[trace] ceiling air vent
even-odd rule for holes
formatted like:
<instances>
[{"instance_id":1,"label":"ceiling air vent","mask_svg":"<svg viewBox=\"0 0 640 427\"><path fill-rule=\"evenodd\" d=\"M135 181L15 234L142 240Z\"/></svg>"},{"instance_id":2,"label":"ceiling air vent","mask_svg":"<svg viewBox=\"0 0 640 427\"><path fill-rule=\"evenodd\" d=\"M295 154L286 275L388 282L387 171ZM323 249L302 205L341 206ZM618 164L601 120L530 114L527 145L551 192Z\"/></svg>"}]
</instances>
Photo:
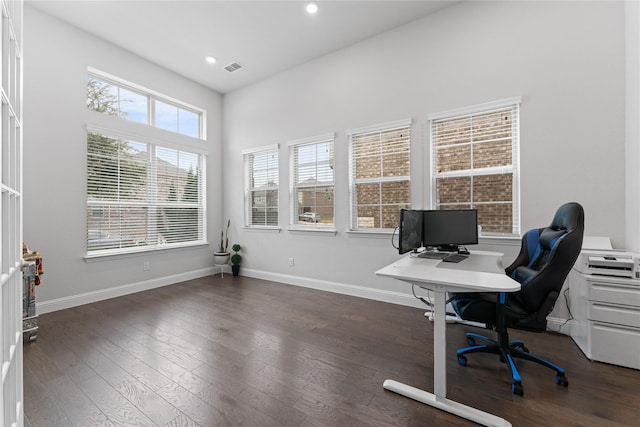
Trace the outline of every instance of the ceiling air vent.
<instances>
[{"instance_id":1,"label":"ceiling air vent","mask_svg":"<svg viewBox=\"0 0 640 427\"><path fill-rule=\"evenodd\" d=\"M233 72L242 68L242 67L243 66L236 62L234 62L223 68L229 72Z\"/></svg>"}]
</instances>

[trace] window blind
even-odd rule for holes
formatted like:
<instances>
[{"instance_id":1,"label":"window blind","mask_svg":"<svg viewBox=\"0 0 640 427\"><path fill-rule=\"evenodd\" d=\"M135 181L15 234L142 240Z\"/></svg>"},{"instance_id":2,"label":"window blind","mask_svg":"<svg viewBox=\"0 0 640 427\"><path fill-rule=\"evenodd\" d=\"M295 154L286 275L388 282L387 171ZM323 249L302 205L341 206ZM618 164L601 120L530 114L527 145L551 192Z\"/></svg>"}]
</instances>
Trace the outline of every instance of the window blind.
<instances>
[{"instance_id":1,"label":"window blind","mask_svg":"<svg viewBox=\"0 0 640 427\"><path fill-rule=\"evenodd\" d=\"M87 249L89 255L97 255L145 250L157 248L205 243L205 198L204 155L180 150L146 142L140 142L88 131L87 140Z\"/></svg>"},{"instance_id":2,"label":"window blind","mask_svg":"<svg viewBox=\"0 0 640 427\"><path fill-rule=\"evenodd\" d=\"M353 131L349 132L350 146L351 190L351 229L390 229L398 225L400 209L410 207L410 120L387 125L380 125L374 128Z\"/></svg>"},{"instance_id":3,"label":"window blind","mask_svg":"<svg viewBox=\"0 0 640 427\"><path fill-rule=\"evenodd\" d=\"M311 225L330 226L334 225L335 208L334 185L334 136L332 134L298 141L289 142L290 150L290 171L291 187L290 191L291 213L290 225Z\"/></svg>"},{"instance_id":4,"label":"window blind","mask_svg":"<svg viewBox=\"0 0 640 427\"><path fill-rule=\"evenodd\" d=\"M245 158L246 178L246 194L245 198L246 218L246 226L259 226L272 227L278 225L279 176L279 169L278 146L270 146L269 148L244 153Z\"/></svg>"}]
</instances>

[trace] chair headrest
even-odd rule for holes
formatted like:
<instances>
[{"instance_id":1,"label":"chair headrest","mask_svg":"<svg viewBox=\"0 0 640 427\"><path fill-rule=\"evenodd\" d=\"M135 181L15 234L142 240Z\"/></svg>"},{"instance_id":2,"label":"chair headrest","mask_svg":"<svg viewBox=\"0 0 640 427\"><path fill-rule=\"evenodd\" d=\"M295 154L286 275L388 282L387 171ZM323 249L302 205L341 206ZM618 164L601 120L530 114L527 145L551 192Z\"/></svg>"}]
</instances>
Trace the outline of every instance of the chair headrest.
<instances>
[{"instance_id":1,"label":"chair headrest","mask_svg":"<svg viewBox=\"0 0 640 427\"><path fill-rule=\"evenodd\" d=\"M583 227L584 223L584 212L582 207L579 203L571 202L565 204L558 208L550 226L548 227L554 230L566 230L566 232L570 232L579 227Z\"/></svg>"},{"instance_id":2,"label":"chair headrest","mask_svg":"<svg viewBox=\"0 0 640 427\"><path fill-rule=\"evenodd\" d=\"M548 250L553 248L558 240L565 235L579 228L583 228L584 214L582 206L575 202L571 202L561 206L556 212L550 226L542 230L539 236L539 244L544 248Z\"/></svg>"}]
</instances>

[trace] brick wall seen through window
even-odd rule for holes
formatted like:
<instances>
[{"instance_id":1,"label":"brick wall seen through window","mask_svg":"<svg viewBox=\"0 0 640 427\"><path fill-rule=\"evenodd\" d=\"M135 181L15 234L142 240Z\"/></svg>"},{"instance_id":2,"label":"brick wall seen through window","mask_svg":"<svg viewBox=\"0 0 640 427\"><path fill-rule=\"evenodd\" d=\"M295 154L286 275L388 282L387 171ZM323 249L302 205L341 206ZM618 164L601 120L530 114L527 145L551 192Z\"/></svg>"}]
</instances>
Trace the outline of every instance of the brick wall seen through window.
<instances>
[{"instance_id":1,"label":"brick wall seen through window","mask_svg":"<svg viewBox=\"0 0 640 427\"><path fill-rule=\"evenodd\" d=\"M519 108L516 104L488 110L441 118L431 119L432 176L433 209L466 209L473 208L478 210L478 220L484 234L519 234L519 215L517 179L517 160L519 140L518 122L519 118Z\"/></svg>"}]
</instances>

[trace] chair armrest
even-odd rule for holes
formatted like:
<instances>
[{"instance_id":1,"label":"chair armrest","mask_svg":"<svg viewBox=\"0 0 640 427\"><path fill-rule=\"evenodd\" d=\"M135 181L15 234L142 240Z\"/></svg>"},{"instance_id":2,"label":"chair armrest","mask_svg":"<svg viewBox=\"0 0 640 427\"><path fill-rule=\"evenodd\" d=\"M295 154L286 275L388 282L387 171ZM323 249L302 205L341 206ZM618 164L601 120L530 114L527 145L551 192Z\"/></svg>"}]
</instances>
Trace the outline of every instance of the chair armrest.
<instances>
[{"instance_id":1,"label":"chair armrest","mask_svg":"<svg viewBox=\"0 0 640 427\"><path fill-rule=\"evenodd\" d=\"M520 266L513 271L511 277L522 285L526 285L530 281L539 274L539 271L533 269L525 266Z\"/></svg>"}]
</instances>

